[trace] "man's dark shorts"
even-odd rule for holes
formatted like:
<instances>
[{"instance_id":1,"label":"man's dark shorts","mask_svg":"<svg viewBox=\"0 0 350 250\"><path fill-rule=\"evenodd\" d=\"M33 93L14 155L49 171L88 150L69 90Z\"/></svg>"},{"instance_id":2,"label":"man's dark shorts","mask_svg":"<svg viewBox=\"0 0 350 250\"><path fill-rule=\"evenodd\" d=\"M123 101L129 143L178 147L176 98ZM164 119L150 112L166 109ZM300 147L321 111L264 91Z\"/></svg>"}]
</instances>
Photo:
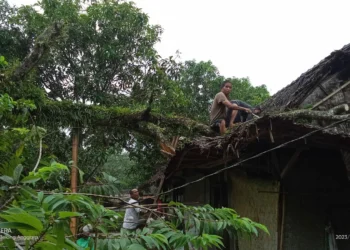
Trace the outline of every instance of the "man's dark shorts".
<instances>
[{"instance_id":1,"label":"man's dark shorts","mask_svg":"<svg viewBox=\"0 0 350 250\"><path fill-rule=\"evenodd\" d=\"M232 122L234 123L245 122L248 118L248 113L242 110L236 110L238 111L234 121ZM232 100L231 103L233 104L237 104L238 106L246 108L253 109L253 107L246 103L242 101L238 100ZM231 117L232 113L232 109L227 109L226 116L226 123L229 124L230 122Z\"/></svg>"},{"instance_id":2,"label":"man's dark shorts","mask_svg":"<svg viewBox=\"0 0 350 250\"><path fill-rule=\"evenodd\" d=\"M220 125L223 119L218 119L214 121L210 126L213 130L219 133L220 131ZM226 121L226 128L228 127L228 123Z\"/></svg>"}]
</instances>

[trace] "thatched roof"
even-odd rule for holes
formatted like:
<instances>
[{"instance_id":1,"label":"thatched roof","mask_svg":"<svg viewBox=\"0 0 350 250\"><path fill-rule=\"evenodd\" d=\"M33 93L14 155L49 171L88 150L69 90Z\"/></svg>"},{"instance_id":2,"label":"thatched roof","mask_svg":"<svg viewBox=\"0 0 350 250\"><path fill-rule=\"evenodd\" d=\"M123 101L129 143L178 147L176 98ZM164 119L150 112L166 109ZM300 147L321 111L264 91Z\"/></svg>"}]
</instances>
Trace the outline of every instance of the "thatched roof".
<instances>
[{"instance_id":1,"label":"thatched roof","mask_svg":"<svg viewBox=\"0 0 350 250\"><path fill-rule=\"evenodd\" d=\"M211 168L236 162L269 147L273 147L303 136L308 133L324 128L335 122L348 119L348 121L331 128L323 130L313 134L306 139L295 142L293 146L304 145L322 147L350 148L350 128L349 123L350 119L350 115L330 115L322 111L316 111L303 110L283 113L275 115L267 115L261 118L244 123L237 126L230 133L225 136L211 137L199 137L186 145L183 149L177 151L177 154L171 160L166 171L166 177L185 168Z\"/></svg>"},{"instance_id":2,"label":"thatched roof","mask_svg":"<svg viewBox=\"0 0 350 250\"><path fill-rule=\"evenodd\" d=\"M340 78L348 78L350 74L350 43L341 49L333 52L319 63L303 74L289 85L278 92L262 105L263 109L269 112L280 112L298 108L305 98L313 92L317 86L328 80L331 77L342 72L346 74L337 76Z\"/></svg>"}]
</instances>

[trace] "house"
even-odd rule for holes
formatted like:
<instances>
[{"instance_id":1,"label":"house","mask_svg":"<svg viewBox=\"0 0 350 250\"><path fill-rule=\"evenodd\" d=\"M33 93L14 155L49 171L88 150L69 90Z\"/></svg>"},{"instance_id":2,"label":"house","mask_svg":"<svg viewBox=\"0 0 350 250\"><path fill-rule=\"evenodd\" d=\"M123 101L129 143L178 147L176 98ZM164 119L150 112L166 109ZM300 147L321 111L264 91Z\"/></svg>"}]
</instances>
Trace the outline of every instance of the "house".
<instances>
[{"instance_id":1,"label":"house","mask_svg":"<svg viewBox=\"0 0 350 250\"><path fill-rule=\"evenodd\" d=\"M183 188L175 190L171 193L169 199L192 204L210 204L215 207L227 206L235 209L241 216L248 217L267 226L271 235L262 234L252 240L244 239L234 239L227 243L227 249L256 250L341 250L350 249L350 175L350 117L349 112L350 94L350 44L331 54L288 86L277 93L263 104L263 116L235 127L231 133L225 136L211 137L200 137L178 149L166 168L163 190L168 190L212 174L201 181L192 183Z\"/></svg>"}]
</instances>

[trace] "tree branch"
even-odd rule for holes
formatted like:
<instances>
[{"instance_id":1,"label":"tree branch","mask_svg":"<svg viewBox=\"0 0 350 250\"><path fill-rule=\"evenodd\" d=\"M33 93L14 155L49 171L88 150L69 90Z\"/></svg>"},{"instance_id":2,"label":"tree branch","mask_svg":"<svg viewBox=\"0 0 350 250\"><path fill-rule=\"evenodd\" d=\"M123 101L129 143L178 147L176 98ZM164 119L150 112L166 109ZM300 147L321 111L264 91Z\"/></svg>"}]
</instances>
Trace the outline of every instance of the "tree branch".
<instances>
[{"instance_id":1,"label":"tree branch","mask_svg":"<svg viewBox=\"0 0 350 250\"><path fill-rule=\"evenodd\" d=\"M81 126L90 127L102 126L111 127L123 127L133 131L141 133L157 139L163 142L168 137L172 136L172 133L183 136L189 136L200 135L211 136L215 134L209 126L183 117L165 116L152 112L148 112L145 118L145 109L141 110L134 110L129 108L117 107L105 107L101 106L80 104L64 101L60 102L48 101L43 105L31 113L35 118L37 124L47 125L50 124L55 126L70 127L74 127L77 123Z\"/></svg>"},{"instance_id":2,"label":"tree branch","mask_svg":"<svg viewBox=\"0 0 350 250\"><path fill-rule=\"evenodd\" d=\"M311 119L329 121L338 121L346 119L350 117L350 115L349 114L345 115L335 115L332 110L330 111L323 111L303 110L295 110L297 111L292 111L284 113L282 113L274 115L270 115L270 117L274 117L285 118L294 119L298 118Z\"/></svg>"},{"instance_id":3,"label":"tree branch","mask_svg":"<svg viewBox=\"0 0 350 250\"><path fill-rule=\"evenodd\" d=\"M5 201L5 203L0 207L0 211L1 210L5 207L12 201L16 198L13 196L11 196L9 200Z\"/></svg>"},{"instance_id":4,"label":"tree branch","mask_svg":"<svg viewBox=\"0 0 350 250\"><path fill-rule=\"evenodd\" d=\"M36 66L42 57L45 53L50 47L50 43L56 39L60 34L61 30L63 26L62 23L56 22L55 23L44 30L42 34L38 37L32 50L24 59L20 66L17 68L12 76L13 81L14 80L20 80L32 69Z\"/></svg>"},{"instance_id":5,"label":"tree branch","mask_svg":"<svg viewBox=\"0 0 350 250\"><path fill-rule=\"evenodd\" d=\"M42 153L42 138L40 138L39 147L39 156L37 160L37 162L33 170L34 173L39 165L41 159Z\"/></svg>"}]
</instances>

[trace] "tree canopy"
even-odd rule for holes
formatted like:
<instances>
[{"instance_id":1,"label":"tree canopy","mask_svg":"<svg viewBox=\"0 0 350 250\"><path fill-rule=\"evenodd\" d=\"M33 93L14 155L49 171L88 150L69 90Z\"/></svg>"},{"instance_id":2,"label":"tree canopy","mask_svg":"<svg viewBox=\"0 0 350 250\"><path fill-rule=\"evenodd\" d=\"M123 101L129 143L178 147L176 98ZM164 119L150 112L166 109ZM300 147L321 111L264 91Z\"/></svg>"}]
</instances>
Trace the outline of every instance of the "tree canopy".
<instances>
[{"instance_id":1,"label":"tree canopy","mask_svg":"<svg viewBox=\"0 0 350 250\"><path fill-rule=\"evenodd\" d=\"M211 62L182 61L177 57L161 58L154 46L160 39L162 27L150 24L148 16L133 3L122 1L43 0L34 6L12 7L4 0L0 0L0 37L0 137L1 209L6 209L7 215L0 213L3 223L18 229L24 235L29 232L41 237L32 247L39 249L44 247L46 241L63 247L61 240L51 238L55 235L62 240L61 230L67 230L69 217L79 217L86 213L93 219L105 217L109 219L117 214L95 204L93 200L82 195L64 196L52 192L69 192L69 176L72 160L72 134L79 135L79 189L91 194L112 195L119 192L121 188L129 188L149 179L156 170L166 164L168 160L159 153L159 141L169 141L172 136L182 136L185 141L197 135L214 135L208 126L208 105L219 89L219 85L225 78ZM169 246L170 237L179 237L176 246L184 246L188 240L198 247L208 241L213 246L220 245L220 239L210 235L215 231L226 230L254 233L261 226L249 221L243 227L234 228L238 214L230 210L217 211L207 206L202 212L212 213L212 218L221 214L232 219L232 223L214 225L208 228L196 221L204 218L188 218L201 228L202 240L187 238L177 228L172 236L149 236L148 231L140 233L136 237L150 237L141 242L130 240L128 246L135 244L146 246L154 244L157 249L161 244ZM256 105L270 96L264 85L253 87L248 78L233 78L233 99L240 99ZM39 217L33 224L22 225L17 219L30 218ZM173 209L183 212L195 210L179 204L173 204ZM163 225L158 221L152 230L157 233ZM171 222L176 229L184 220ZM64 246L69 250L73 243L66 241ZM45 204L45 209L38 212L38 207ZM70 212L74 208L81 208L79 212ZM105 232L107 228L99 227L100 232ZM121 180L128 178L127 183Z\"/></svg>"},{"instance_id":2,"label":"tree canopy","mask_svg":"<svg viewBox=\"0 0 350 250\"><path fill-rule=\"evenodd\" d=\"M176 57L162 59L154 48L155 43L160 41L161 27L148 24L148 16L133 4L128 2L106 1L92 3L80 1L43 1L39 3L40 10L34 6L25 6L18 9L10 6L3 0L0 5L5 14L1 19L0 40L6 42L1 52L9 63L5 73L8 77L13 72L19 76L25 73L25 78L15 81L11 78L2 81L2 92L7 93L16 100L22 98L34 101L37 109L33 111L31 122L57 131L44 138L45 145L50 145L52 155L58 156L66 163L70 162L69 146L70 138L69 134L73 127L80 127L80 155L79 164L85 170L96 169L97 175L111 153L119 152L123 149L132 152L131 156L144 167L149 168L147 178L154 169L154 165L162 161L156 140L166 140L174 135L194 136L196 131L211 132L199 123L208 124L208 105L218 91L221 82L225 79L212 62L181 61ZM269 95L264 85L253 87L248 78L230 78L233 83L233 99L240 99L255 105L266 99ZM144 166L143 149L149 153L149 158L155 158L150 167ZM63 140L62 147L56 147L52 151L52 141ZM187 117L200 123L192 122L178 116ZM99 127L108 126L108 130ZM66 129L66 133L62 133L62 129Z\"/></svg>"}]
</instances>

